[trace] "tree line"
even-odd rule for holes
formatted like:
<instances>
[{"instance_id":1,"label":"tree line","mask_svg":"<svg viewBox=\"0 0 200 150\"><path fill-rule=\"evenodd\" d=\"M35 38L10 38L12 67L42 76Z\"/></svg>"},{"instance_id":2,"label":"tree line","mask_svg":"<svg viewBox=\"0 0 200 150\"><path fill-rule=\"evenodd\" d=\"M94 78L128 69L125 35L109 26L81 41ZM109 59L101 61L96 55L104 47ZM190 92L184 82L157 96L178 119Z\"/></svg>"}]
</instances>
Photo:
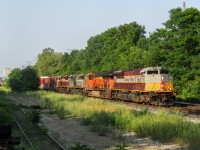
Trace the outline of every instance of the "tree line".
<instances>
[{"instance_id":1,"label":"tree line","mask_svg":"<svg viewBox=\"0 0 200 150\"><path fill-rule=\"evenodd\" d=\"M90 37L85 48L79 50L75 49L70 52L60 53L54 51L54 49L46 48L38 56L34 69L37 70L39 76L47 76L66 75L82 73L97 72L113 70L129 70L129 69L152 66L164 66L168 68L174 79L174 84L178 97L192 101L200 101L200 20L200 11L195 8L188 8L184 10L180 8L176 8L169 11L169 20L163 23L163 27L157 29L152 33L146 36L145 26L140 25L136 22L133 22L115 27L109 29L95 36Z\"/></svg>"}]
</instances>

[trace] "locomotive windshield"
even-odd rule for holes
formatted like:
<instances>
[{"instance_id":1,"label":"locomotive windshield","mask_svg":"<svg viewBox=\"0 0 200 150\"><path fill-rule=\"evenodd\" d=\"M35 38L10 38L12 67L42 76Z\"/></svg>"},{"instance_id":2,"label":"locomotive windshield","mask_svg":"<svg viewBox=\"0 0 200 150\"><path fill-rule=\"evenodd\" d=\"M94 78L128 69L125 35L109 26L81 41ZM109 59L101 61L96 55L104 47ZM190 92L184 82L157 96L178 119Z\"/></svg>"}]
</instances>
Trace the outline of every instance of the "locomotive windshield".
<instances>
[{"instance_id":1,"label":"locomotive windshield","mask_svg":"<svg viewBox=\"0 0 200 150\"><path fill-rule=\"evenodd\" d=\"M169 70L163 67L147 67L149 68L145 68L140 71L140 75L141 73L143 77L145 74L150 75L156 75L163 74L164 76L164 74L168 75L169 74Z\"/></svg>"},{"instance_id":2,"label":"locomotive windshield","mask_svg":"<svg viewBox=\"0 0 200 150\"><path fill-rule=\"evenodd\" d=\"M158 70L149 70L148 69L147 74L158 74Z\"/></svg>"}]
</instances>

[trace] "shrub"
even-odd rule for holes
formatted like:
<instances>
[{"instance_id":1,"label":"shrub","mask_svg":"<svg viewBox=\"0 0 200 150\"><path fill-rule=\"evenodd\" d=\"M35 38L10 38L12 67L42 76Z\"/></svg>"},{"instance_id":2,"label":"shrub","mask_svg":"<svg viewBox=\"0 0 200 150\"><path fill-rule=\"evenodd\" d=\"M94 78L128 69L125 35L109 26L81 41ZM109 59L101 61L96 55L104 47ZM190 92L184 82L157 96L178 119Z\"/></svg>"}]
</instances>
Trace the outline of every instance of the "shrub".
<instances>
[{"instance_id":1,"label":"shrub","mask_svg":"<svg viewBox=\"0 0 200 150\"><path fill-rule=\"evenodd\" d=\"M8 84L14 92L15 91L20 91L33 90L37 90L39 86L39 77L37 76L37 72L31 67L30 66L26 67L27 68L20 70L22 69L17 68L13 69L13 70L9 75Z\"/></svg>"},{"instance_id":2,"label":"shrub","mask_svg":"<svg viewBox=\"0 0 200 150\"><path fill-rule=\"evenodd\" d=\"M96 124L109 125L110 125L114 126L115 122L114 113L112 113L104 111L99 111L101 112L96 112L90 117L93 118L93 122Z\"/></svg>"},{"instance_id":3,"label":"shrub","mask_svg":"<svg viewBox=\"0 0 200 150\"><path fill-rule=\"evenodd\" d=\"M26 114L27 116L26 117L29 122L34 123L39 123L41 118L40 113L40 111L34 110L29 110L29 112L28 110Z\"/></svg>"},{"instance_id":4,"label":"shrub","mask_svg":"<svg viewBox=\"0 0 200 150\"><path fill-rule=\"evenodd\" d=\"M127 149L127 145L123 142L116 144L116 149L114 150L126 150Z\"/></svg>"},{"instance_id":5,"label":"shrub","mask_svg":"<svg viewBox=\"0 0 200 150\"><path fill-rule=\"evenodd\" d=\"M55 107L57 115L58 115L60 119L65 119L66 115L69 115L71 113L69 111L65 110L65 108L63 104L59 105Z\"/></svg>"}]
</instances>

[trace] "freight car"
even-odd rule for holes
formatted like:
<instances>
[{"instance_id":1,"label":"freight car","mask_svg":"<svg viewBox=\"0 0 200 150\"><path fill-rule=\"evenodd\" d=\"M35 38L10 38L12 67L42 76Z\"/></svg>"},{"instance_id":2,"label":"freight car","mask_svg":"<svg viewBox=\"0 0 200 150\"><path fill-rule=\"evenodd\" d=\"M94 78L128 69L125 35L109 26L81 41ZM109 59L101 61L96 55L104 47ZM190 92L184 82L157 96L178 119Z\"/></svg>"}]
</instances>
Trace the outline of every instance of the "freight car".
<instances>
[{"instance_id":1,"label":"freight car","mask_svg":"<svg viewBox=\"0 0 200 150\"><path fill-rule=\"evenodd\" d=\"M124 101L128 101L145 103L149 103L155 105L173 105L175 98L174 90L173 87L172 76L170 76L168 69L163 67L150 67L144 68L135 69L127 71L125 70L113 71L97 73L90 73L86 75L80 74L82 75L71 75L63 79L57 77L57 82L49 82L55 84L57 90L60 91L60 89L67 93L82 93L87 96L97 97L101 98L121 100ZM50 81L54 81L52 78ZM64 82L66 84L63 86Z\"/></svg>"}]
</instances>

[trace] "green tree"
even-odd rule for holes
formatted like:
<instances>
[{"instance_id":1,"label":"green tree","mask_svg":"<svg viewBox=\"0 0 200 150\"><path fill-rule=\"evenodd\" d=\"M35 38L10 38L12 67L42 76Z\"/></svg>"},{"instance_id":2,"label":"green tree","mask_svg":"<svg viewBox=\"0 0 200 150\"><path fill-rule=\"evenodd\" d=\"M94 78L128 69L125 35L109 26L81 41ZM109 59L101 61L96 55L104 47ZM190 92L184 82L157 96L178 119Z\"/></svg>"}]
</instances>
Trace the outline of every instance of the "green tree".
<instances>
[{"instance_id":1,"label":"green tree","mask_svg":"<svg viewBox=\"0 0 200 150\"><path fill-rule=\"evenodd\" d=\"M145 54L145 50L139 49L137 48L138 40L140 46L147 47L147 40L144 35L145 33L144 26L139 25L135 22L131 22L133 23L126 24L111 28L102 33L97 35L90 38L85 49L79 50L74 49L70 53L66 53L62 54L54 52L54 50L50 48L44 49L42 53L38 55L38 59L36 63L35 67L38 71L40 76L44 76L65 75L81 73L96 72L113 70L124 69L130 69L139 66L143 67L144 63L141 63L143 58L143 51ZM136 63L138 58L140 63Z\"/></svg>"},{"instance_id":2,"label":"green tree","mask_svg":"<svg viewBox=\"0 0 200 150\"><path fill-rule=\"evenodd\" d=\"M149 44L147 64L152 65L161 65L166 66L170 69L172 74L174 78L174 83L178 94L183 98L188 98L192 96L194 98L199 99L200 95L196 93L197 92L193 90L200 88L200 85L198 85L199 79L195 77L200 75L200 71L199 73L200 67L200 37L200 11L195 8L190 8L183 10L180 8L176 8L169 11L170 16L168 20L163 24L165 28L158 29L152 34L150 36L149 40ZM195 87L191 88L192 83Z\"/></svg>"},{"instance_id":3,"label":"green tree","mask_svg":"<svg viewBox=\"0 0 200 150\"><path fill-rule=\"evenodd\" d=\"M136 23L137 22L132 22L132 23L121 25L117 27L114 27L96 36L92 37L88 40L88 44L85 51L86 55L88 70L93 71L106 71L111 70L126 69L130 69L134 67L134 66L131 60L134 59L134 54L133 56L132 54L133 58L129 58L130 53L134 53L134 50L138 49L137 48L137 44L140 39L140 38L144 38L145 30L144 26L142 26Z\"/></svg>"},{"instance_id":4,"label":"green tree","mask_svg":"<svg viewBox=\"0 0 200 150\"><path fill-rule=\"evenodd\" d=\"M10 86L12 90L17 91L21 91L22 89L22 82L21 77L22 79L21 70L20 68L16 68L14 69L13 69L11 73L10 73L8 77L9 77L8 81L8 85Z\"/></svg>"},{"instance_id":5,"label":"green tree","mask_svg":"<svg viewBox=\"0 0 200 150\"><path fill-rule=\"evenodd\" d=\"M51 76L58 75L62 72L63 64L62 65L63 54L61 53L54 52L54 50L50 48L47 48L43 50L42 54L40 54L38 55L38 59L36 63L35 67L37 70L40 76Z\"/></svg>"},{"instance_id":6,"label":"green tree","mask_svg":"<svg viewBox=\"0 0 200 150\"><path fill-rule=\"evenodd\" d=\"M30 66L27 66L27 67L21 70L21 76L22 88L23 86L22 90L27 90L25 91L30 90L37 90L39 86L39 78L37 74L37 71Z\"/></svg>"},{"instance_id":7,"label":"green tree","mask_svg":"<svg viewBox=\"0 0 200 150\"><path fill-rule=\"evenodd\" d=\"M39 85L39 77L37 76L37 72L31 67L30 66L26 67L27 68L20 70L22 69L17 68L13 69L13 70L9 75L8 84L11 88L14 91L18 91L33 90L37 90Z\"/></svg>"}]
</instances>

